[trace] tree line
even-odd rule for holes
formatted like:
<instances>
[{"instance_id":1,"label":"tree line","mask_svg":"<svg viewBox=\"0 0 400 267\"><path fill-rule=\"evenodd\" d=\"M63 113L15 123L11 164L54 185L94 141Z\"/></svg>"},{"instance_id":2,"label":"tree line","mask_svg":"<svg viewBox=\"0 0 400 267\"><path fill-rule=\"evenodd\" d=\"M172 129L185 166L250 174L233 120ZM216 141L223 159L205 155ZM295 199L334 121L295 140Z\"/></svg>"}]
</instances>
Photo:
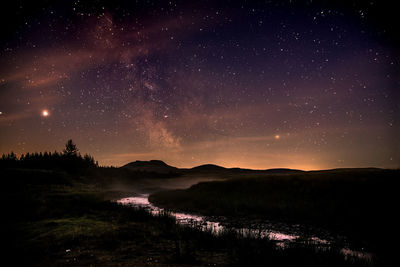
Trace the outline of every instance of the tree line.
<instances>
[{"instance_id":1,"label":"tree line","mask_svg":"<svg viewBox=\"0 0 400 267\"><path fill-rule=\"evenodd\" d=\"M13 151L7 154L3 154L0 159L0 167L13 168L22 168L45 169L64 169L68 171L74 171L80 169L84 169L94 167L98 167L98 162L94 160L92 156L88 154L81 155L78 150L76 145L70 138L65 145L65 147L62 152L55 151L53 152L38 152L22 154L18 157Z\"/></svg>"}]
</instances>

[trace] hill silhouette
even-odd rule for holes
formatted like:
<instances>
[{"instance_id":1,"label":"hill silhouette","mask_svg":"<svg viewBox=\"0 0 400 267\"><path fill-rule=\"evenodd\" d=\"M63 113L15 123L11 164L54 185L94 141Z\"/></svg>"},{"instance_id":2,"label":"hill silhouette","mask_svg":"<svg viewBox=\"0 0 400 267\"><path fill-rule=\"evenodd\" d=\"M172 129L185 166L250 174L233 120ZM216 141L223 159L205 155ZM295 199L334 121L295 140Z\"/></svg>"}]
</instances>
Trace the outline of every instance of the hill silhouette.
<instances>
[{"instance_id":1,"label":"hill silhouette","mask_svg":"<svg viewBox=\"0 0 400 267\"><path fill-rule=\"evenodd\" d=\"M303 172L305 172L301 170L281 168L261 170L257 170L240 168L228 168L221 166L213 164L207 164L196 166L192 168L180 168L169 165L164 162L160 160L156 160L144 161L137 160L120 167L120 169L124 170L140 172L154 173L161 174L192 174L190 175L199 174L289 174Z\"/></svg>"},{"instance_id":2,"label":"hill silhouette","mask_svg":"<svg viewBox=\"0 0 400 267\"><path fill-rule=\"evenodd\" d=\"M212 164L205 164L203 165L197 166L190 169L191 172L211 172L213 173L218 172L222 172L228 170L227 168L220 166Z\"/></svg>"},{"instance_id":3,"label":"hill silhouette","mask_svg":"<svg viewBox=\"0 0 400 267\"><path fill-rule=\"evenodd\" d=\"M179 172L179 169L175 167L171 166L160 160L151 160L149 161L137 161L129 163L121 167L121 169L124 169L134 171L150 172L159 173L164 173Z\"/></svg>"}]
</instances>

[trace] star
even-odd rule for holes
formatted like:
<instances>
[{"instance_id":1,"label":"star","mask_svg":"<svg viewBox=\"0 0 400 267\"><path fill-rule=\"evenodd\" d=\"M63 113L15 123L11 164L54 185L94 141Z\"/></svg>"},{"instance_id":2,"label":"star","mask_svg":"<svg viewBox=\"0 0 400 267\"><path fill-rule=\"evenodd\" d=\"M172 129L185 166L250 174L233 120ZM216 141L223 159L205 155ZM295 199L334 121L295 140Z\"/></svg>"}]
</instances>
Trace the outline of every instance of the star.
<instances>
[{"instance_id":1,"label":"star","mask_svg":"<svg viewBox=\"0 0 400 267\"><path fill-rule=\"evenodd\" d=\"M49 111L45 109L45 110L42 111L41 115L44 117L48 117L50 115Z\"/></svg>"}]
</instances>

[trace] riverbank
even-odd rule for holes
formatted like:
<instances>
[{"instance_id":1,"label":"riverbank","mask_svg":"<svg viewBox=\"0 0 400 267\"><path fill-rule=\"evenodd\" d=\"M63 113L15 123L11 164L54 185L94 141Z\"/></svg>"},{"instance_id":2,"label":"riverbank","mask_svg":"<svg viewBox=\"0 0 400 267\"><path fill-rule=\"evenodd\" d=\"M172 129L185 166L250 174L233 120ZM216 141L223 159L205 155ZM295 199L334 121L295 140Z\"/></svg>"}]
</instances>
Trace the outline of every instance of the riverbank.
<instances>
[{"instance_id":1,"label":"riverbank","mask_svg":"<svg viewBox=\"0 0 400 267\"><path fill-rule=\"evenodd\" d=\"M162 214L168 213L169 216L173 217L178 224L201 230L204 232L210 233L217 237L223 235L227 232L232 232L241 237L256 239L267 239L275 243L276 246L283 249L305 244L311 245L316 250L324 250L331 248L340 248L340 252L345 256L352 256L369 262L373 262L374 255L364 251L356 251L349 248L345 240L337 240L329 233L320 229L305 229L300 224L293 225L280 222L267 221L259 219L255 221L244 218L232 220L232 218L221 216L216 216L210 217L197 214L193 214L168 210L158 207L148 201L149 194L139 194L137 195L120 199L116 202L130 207L143 209L156 216ZM304 236L305 231L310 235Z\"/></svg>"},{"instance_id":2,"label":"riverbank","mask_svg":"<svg viewBox=\"0 0 400 267\"><path fill-rule=\"evenodd\" d=\"M393 257L395 248L391 245L394 238L398 237L398 225L394 211L399 200L397 192L399 185L398 179L400 172L396 170L366 169L351 169L300 173L302 174L260 176L251 178L239 179L232 179L223 181L200 183L185 190L174 190L155 193L150 196L150 201L158 206L169 209L200 214L208 216L226 216L233 226L240 227L246 226L249 221L266 220L306 225L305 229L314 228L324 228L339 236L346 236L355 248L368 250L379 254L384 260ZM304 233L309 235L314 233Z\"/></svg>"},{"instance_id":3,"label":"riverbank","mask_svg":"<svg viewBox=\"0 0 400 267\"><path fill-rule=\"evenodd\" d=\"M87 174L69 174L61 171L43 170L3 170L2 206L5 216L2 222L1 232L6 249L2 251L6 257L2 260L16 266L64 266L68 265L83 266L95 265L108 266L140 266L147 265L154 266L211 265L266 266L368 266L370 262L360 261L353 257L345 258L338 249L332 248L325 251L317 251L311 246L294 246L283 250L267 239L261 240L244 237L228 231L217 237L209 233L177 224L175 220L166 214L155 216L141 209L133 209L106 200L108 192L104 191L104 186L92 183L100 179L88 178ZM101 169L95 171L100 174Z\"/></svg>"}]
</instances>

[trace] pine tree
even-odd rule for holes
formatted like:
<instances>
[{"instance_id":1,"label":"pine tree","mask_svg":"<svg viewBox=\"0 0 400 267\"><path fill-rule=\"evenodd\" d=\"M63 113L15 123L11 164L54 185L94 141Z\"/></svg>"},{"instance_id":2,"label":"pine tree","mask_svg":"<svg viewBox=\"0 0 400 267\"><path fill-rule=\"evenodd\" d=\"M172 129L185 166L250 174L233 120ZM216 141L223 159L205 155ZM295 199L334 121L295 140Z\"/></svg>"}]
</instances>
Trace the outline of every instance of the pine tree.
<instances>
[{"instance_id":1,"label":"pine tree","mask_svg":"<svg viewBox=\"0 0 400 267\"><path fill-rule=\"evenodd\" d=\"M76 156L78 155L78 151L77 147L75 143L74 144L71 138L70 140L68 140L65 146L65 149L63 151L64 155L71 156Z\"/></svg>"}]
</instances>

